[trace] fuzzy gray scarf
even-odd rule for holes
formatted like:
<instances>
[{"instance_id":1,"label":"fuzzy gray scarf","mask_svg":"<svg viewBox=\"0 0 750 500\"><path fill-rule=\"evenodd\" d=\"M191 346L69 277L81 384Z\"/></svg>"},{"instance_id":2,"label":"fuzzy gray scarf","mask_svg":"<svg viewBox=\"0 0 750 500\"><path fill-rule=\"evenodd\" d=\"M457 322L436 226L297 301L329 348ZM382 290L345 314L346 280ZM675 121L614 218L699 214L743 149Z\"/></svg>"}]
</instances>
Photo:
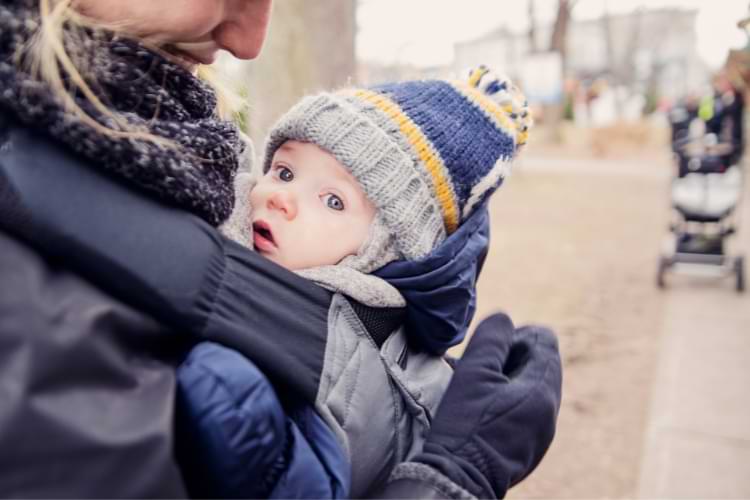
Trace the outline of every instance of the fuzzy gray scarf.
<instances>
[{"instance_id":1,"label":"fuzzy gray scarf","mask_svg":"<svg viewBox=\"0 0 750 500\"><path fill-rule=\"evenodd\" d=\"M156 54L134 41L110 35L90 35L83 47L69 47L71 54L94 74L89 83L103 103L131 124L180 145L177 149L138 139L118 139L102 135L66 111L47 86L29 73L23 56L18 60L17 55L39 29L38 1L28 0L4 0L0 6L0 112L9 112L30 127L53 138L92 163L156 197L191 212L215 226L229 218L234 201L233 180L241 162L245 160L245 142L234 125L219 118L216 113L216 97L211 89L185 69ZM103 125L109 124L81 94L74 96L78 105Z\"/></svg>"}]
</instances>

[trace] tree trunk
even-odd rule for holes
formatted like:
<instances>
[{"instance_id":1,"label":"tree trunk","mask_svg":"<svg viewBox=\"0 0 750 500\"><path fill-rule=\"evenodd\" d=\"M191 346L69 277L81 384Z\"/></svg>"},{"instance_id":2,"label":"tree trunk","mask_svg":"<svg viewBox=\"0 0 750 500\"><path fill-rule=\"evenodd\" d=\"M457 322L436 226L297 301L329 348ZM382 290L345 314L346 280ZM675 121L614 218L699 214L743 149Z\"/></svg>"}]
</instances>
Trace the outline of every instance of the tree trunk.
<instances>
[{"instance_id":1,"label":"tree trunk","mask_svg":"<svg viewBox=\"0 0 750 500\"><path fill-rule=\"evenodd\" d=\"M549 50L559 53L561 64L561 80L565 86L567 71L567 33L571 18L571 12L576 0L558 0L558 5L556 17L553 27L553 31L550 39ZM545 106L544 113L546 120L553 128L557 128L563 117L563 111L565 96L563 96L563 101L554 105Z\"/></svg>"},{"instance_id":2,"label":"tree trunk","mask_svg":"<svg viewBox=\"0 0 750 500\"><path fill-rule=\"evenodd\" d=\"M260 147L271 125L292 105L302 96L322 90L329 90L347 83L355 75L355 24L356 2L349 0L312 1L308 0L284 0L275 3L268 37L261 56L248 64L244 73L249 95L248 131L255 144Z\"/></svg>"},{"instance_id":3,"label":"tree trunk","mask_svg":"<svg viewBox=\"0 0 750 500\"><path fill-rule=\"evenodd\" d=\"M616 117L619 120L622 116L622 106L619 94L619 88L621 83L620 78L620 62L615 51L613 30L607 2L605 2L601 20L602 32L604 39L607 57L607 65L608 83L615 93Z\"/></svg>"},{"instance_id":4,"label":"tree trunk","mask_svg":"<svg viewBox=\"0 0 750 500\"><path fill-rule=\"evenodd\" d=\"M537 51L536 40L536 29L535 6L535 0L528 0L528 6L529 28L528 34L529 48L529 53L534 53Z\"/></svg>"},{"instance_id":5,"label":"tree trunk","mask_svg":"<svg viewBox=\"0 0 750 500\"><path fill-rule=\"evenodd\" d=\"M550 41L550 50L558 52L561 58L563 76L564 78L567 70L566 60L567 50L567 33L570 22L572 9L576 0L558 0L558 5L556 17Z\"/></svg>"}]
</instances>

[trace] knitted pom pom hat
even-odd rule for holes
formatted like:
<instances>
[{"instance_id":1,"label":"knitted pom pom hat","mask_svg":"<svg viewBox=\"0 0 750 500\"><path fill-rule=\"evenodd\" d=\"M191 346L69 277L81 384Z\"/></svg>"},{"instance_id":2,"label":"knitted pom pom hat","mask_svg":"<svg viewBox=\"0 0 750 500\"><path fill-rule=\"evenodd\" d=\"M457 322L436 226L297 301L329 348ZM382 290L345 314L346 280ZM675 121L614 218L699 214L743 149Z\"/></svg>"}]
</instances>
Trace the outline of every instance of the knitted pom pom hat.
<instances>
[{"instance_id":1,"label":"knitted pom pom hat","mask_svg":"<svg viewBox=\"0 0 750 500\"><path fill-rule=\"evenodd\" d=\"M422 80L387 84L369 88L353 88L306 97L287 112L271 130L266 148L263 170L268 172L275 152L287 139L313 143L326 150L346 166L378 209L378 215L393 234L396 250L406 260L417 260L427 255L462 223L482 201L495 191L509 172L512 160L526 141L531 120L525 98L507 78L499 77L482 65L471 72L467 81Z\"/></svg>"}]
</instances>

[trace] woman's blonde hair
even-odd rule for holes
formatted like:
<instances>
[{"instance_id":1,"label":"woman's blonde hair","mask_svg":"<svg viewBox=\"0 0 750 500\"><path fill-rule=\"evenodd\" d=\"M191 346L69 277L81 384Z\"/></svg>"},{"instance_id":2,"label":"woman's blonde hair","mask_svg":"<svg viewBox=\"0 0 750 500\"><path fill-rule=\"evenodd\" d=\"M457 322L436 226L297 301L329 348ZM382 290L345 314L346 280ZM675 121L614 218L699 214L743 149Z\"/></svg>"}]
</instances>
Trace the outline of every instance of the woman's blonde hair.
<instances>
[{"instance_id":1,"label":"woman's blonde hair","mask_svg":"<svg viewBox=\"0 0 750 500\"><path fill-rule=\"evenodd\" d=\"M65 106L66 110L100 134L116 139L130 139L141 140L172 148L179 147L174 141L151 133L146 127L130 123L121 115L107 107L92 89L95 80L94 71L86 65L90 58L82 57L87 41L106 32L121 32L127 36L126 24L113 25L100 23L81 14L73 8L73 0L39 0L40 28L23 55L23 59L27 61L33 74L48 85L54 94ZM221 116L230 116L230 98L220 86L208 68L199 68L199 76L211 83L215 90L220 90L218 111ZM95 119L77 103L72 95L79 91L101 117ZM159 47L149 47L157 51Z\"/></svg>"}]
</instances>

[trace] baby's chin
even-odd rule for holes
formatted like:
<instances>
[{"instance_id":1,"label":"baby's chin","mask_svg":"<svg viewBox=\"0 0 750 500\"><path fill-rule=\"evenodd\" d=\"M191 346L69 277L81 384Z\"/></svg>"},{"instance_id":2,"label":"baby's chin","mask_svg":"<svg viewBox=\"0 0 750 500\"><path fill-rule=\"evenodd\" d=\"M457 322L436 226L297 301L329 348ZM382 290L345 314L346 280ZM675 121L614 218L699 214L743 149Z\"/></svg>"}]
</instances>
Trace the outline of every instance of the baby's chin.
<instances>
[{"instance_id":1,"label":"baby's chin","mask_svg":"<svg viewBox=\"0 0 750 500\"><path fill-rule=\"evenodd\" d=\"M307 259L289 259L277 253L269 252L265 252L261 250L255 249L258 254L280 266L292 272L296 272L328 266L332 266L341 262L346 256L335 261L319 261Z\"/></svg>"},{"instance_id":2,"label":"baby's chin","mask_svg":"<svg viewBox=\"0 0 750 500\"><path fill-rule=\"evenodd\" d=\"M300 268L291 264L291 265L281 256L261 251L257 250L255 251L268 260L290 271L294 271L302 268Z\"/></svg>"}]
</instances>

